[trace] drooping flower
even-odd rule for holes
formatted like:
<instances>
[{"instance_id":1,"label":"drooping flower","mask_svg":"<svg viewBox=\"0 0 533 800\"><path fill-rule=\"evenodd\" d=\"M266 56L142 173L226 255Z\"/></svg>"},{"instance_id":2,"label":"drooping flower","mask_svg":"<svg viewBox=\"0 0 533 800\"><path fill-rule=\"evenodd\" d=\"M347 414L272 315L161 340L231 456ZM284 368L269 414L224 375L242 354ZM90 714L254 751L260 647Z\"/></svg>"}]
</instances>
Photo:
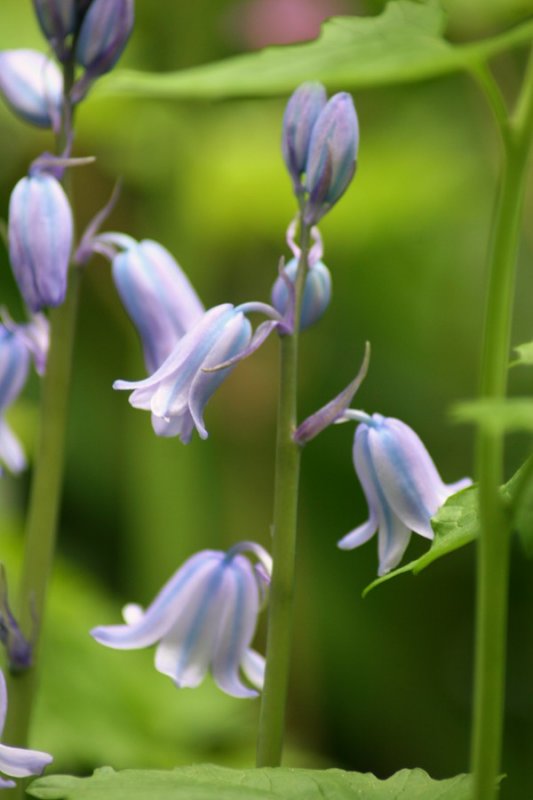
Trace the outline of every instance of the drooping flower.
<instances>
[{"instance_id":1,"label":"drooping flower","mask_svg":"<svg viewBox=\"0 0 533 800\"><path fill-rule=\"evenodd\" d=\"M464 478L453 484L444 484L428 452L419 437L409 426L397 419L385 417L379 414L368 415L362 412L348 410L344 415L344 419L354 419L361 423L356 430L353 451L354 465L366 497L369 509L369 517L366 522L345 536L338 544L341 549L352 549L367 541L378 531L379 575L384 575L398 565L408 545L412 531L430 540L434 537L430 520L449 496L472 484L470 478Z\"/></svg>"},{"instance_id":2,"label":"drooping flower","mask_svg":"<svg viewBox=\"0 0 533 800\"><path fill-rule=\"evenodd\" d=\"M39 775L53 760L52 756L45 752L9 746L0 743L0 771L11 777L24 778L33 775ZM0 669L0 736L4 727L7 709L7 690L4 675ZM0 788L11 788L15 787L15 782L0 777Z\"/></svg>"},{"instance_id":3,"label":"drooping flower","mask_svg":"<svg viewBox=\"0 0 533 800\"><path fill-rule=\"evenodd\" d=\"M202 318L205 309L187 277L168 250L156 242L149 240L138 242L131 240L131 244L113 258L112 265L113 279L123 303L141 338L147 372L154 373L170 354L179 340ZM112 241L112 234L105 234L100 239L107 242Z\"/></svg>"},{"instance_id":4,"label":"drooping flower","mask_svg":"<svg viewBox=\"0 0 533 800\"><path fill-rule=\"evenodd\" d=\"M207 438L208 434L203 419L205 405L239 360L251 354L280 322L280 316L269 306L259 303L247 303L236 307L230 304L223 304L209 309L189 332L179 340L171 353L154 374L144 380L133 382L119 380L114 383L114 388L120 390L133 390L129 400L133 407L151 411L154 430L159 436L179 436L183 443L189 443L195 426L201 438ZM244 314L249 311L262 311L273 318L262 323L252 336L252 326Z\"/></svg>"},{"instance_id":5,"label":"drooping flower","mask_svg":"<svg viewBox=\"0 0 533 800\"><path fill-rule=\"evenodd\" d=\"M63 77L56 64L43 54L36 51L24 49L0 51L0 92L14 112L27 122L40 127L51 127L57 130L60 120L63 91Z\"/></svg>"},{"instance_id":6,"label":"drooping flower","mask_svg":"<svg viewBox=\"0 0 533 800\"><path fill-rule=\"evenodd\" d=\"M241 542L227 552L207 550L198 553L187 560L165 585L145 612L138 605L127 605L123 612L126 625L99 626L90 632L99 643L115 649L137 649L157 644L155 664L157 670L171 678L178 687L197 687L209 669L218 686L226 693L238 697L254 697L258 693L241 681L241 669L253 687L263 688L264 658L250 647L256 629L257 619L271 571L271 558L262 547L252 542ZM245 555L248 551L260 561L254 566Z\"/></svg>"},{"instance_id":7,"label":"drooping flower","mask_svg":"<svg viewBox=\"0 0 533 800\"><path fill-rule=\"evenodd\" d=\"M73 220L69 201L59 181L45 170L35 169L17 183L10 197L8 231L11 266L21 294L31 311L36 312L47 306L59 306L64 300L67 287L67 276L73 238Z\"/></svg>"}]
</instances>

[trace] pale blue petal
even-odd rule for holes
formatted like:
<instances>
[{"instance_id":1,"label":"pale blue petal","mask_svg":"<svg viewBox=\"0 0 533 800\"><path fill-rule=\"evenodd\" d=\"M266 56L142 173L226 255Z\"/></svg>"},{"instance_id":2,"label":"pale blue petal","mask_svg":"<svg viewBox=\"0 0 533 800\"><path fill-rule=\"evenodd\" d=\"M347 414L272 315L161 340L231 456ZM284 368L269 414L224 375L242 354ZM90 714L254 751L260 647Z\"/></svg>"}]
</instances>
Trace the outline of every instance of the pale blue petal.
<instances>
[{"instance_id":1,"label":"pale blue petal","mask_svg":"<svg viewBox=\"0 0 533 800\"><path fill-rule=\"evenodd\" d=\"M387 417L380 425L370 428L369 447L378 478L388 502L407 528L431 540L434 536L430 523L430 519L446 499L448 493L427 450L415 432L401 421Z\"/></svg>"},{"instance_id":2,"label":"pale blue petal","mask_svg":"<svg viewBox=\"0 0 533 800\"><path fill-rule=\"evenodd\" d=\"M138 622L131 625L122 625L100 626L91 631L91 635L100 643L116 649L136 649L151 645L166 635L176 623L178 616L191 600L197 597L203 590L205 582L223 557L222 553L215 551L202 551L192 557L180 568L163 588Z\"/></svg>"},{"instance_id":3,"label":"pale blue petal","mask_svg":"<svg viewBox=\"0 0 533 800\"><path fill-rule=\"evenodd\" d=\"M0 738L4 728L7 711L7 688L5 678L1 669L0 672Z\"/></svg>"},{"instance_id":4,"label":"pale blue petal","mask_svg":"<svg viewBox=\"0 0 533 800\"><path fill-rule=\"evenodd\" d=\"M194 423L188 409L186 409L182 415L173 417L169 419L160 418L152 414L152 426L156 435L163 437L170 437L179 436L180 440L185 444L190 442L194 428Z\"/></svg>"},{"instance_id":5,"label":"pale blue petal","mask_svg":"<svg viewBox=\"0 0 533 800\"><path fill-rule=\"evenodd\" d=\"M342 549L352 549L368 541L378 529L378 509L380 501L368 453L368 426L360 425L355 432L353 455L355 469L365 494L369 510L369 517L367 521L349 533L338 542L338 546Z\"/></svg>"},{"instance_id":6,"label":"pale blue petal","mask_svg":"<svg viewBox=\"0 0 533 800\"><path fill-rule=\"evenodd\" d=\"M380 520L380 526L378 534L378 548L379 564L378 575L382 576L397 566L400 562L410 541L411 532L396 515L391 514L389 518Z\"/></svg>"},{"instance_id":7,"label":"pale blue petal","mask_svg":"<svg viewBox=\"0 0 533 800\"><path fill-rule=\"evenodd\" d=\"M0 770L8 775L21 778L40 774L53 760L52 756L47 753L34 750L11 747L0 744Z\"/></svg>"},{"instance_id":8,"label":"pale blue petal","mask_svg":"<svg viewBox=\"0 0 533 800\"><path fill-rule=\"evenodd\" d=\"M4 419L0 417L0 460L12 474L18 474L26 468L27 464L26 458L24 452L20 443Z\"/></svg>"},{"instance_id":9,"label":"pale blue petal","mask_svg":"<svg viewBox=\"0 0 533 800\"><path fill-rule=\"evenodd\" d=\"M230 358L245 347L251 339L252 328L250 323L241 313L237 313L225 326L219 338L208 354L192 382L187 400L192 418L200 436L205 439L208 435L203 420L203 411L207 402L216 390L230 373L232 368L223 369L216 372L205 372L204 370L221 363Z\"/></svg>"},{"instance_id":10,"label":"pale blue petal","mask_svg":"<svg viewBox=\"0 0 533 800\"><path fill-rule=\"evenodd\" d=\"M252 690L243 683L239 674L240 666L248 649L255 632L259 607L259 593L256 580L251 565L245 557L238 556L233 559L229 568L233 579L227 594L227 605L221 615L218 639L212 667L213 678L219 687L228 694L238 697L257 697L257 692Z\"/></svg>"}]
</instances>

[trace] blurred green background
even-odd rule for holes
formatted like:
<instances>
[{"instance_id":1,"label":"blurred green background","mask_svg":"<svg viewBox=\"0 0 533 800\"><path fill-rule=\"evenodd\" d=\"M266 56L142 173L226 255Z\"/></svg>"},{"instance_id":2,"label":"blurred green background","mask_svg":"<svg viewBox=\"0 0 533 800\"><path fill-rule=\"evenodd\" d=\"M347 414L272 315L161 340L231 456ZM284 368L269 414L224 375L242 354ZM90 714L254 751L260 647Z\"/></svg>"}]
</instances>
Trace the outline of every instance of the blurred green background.
<instances>
[{"instance_id":1,"label":"blurred green background","mask_svg":"<svg viewBox=\"0 0 533 800\"><path fill-rule=\"evenodd\" d=\"M95 258L84 277L75 366L60 544L61 561L54 575L34 744L55 754L55 769L85 774L98 765L167 767L204 760L251 766L259 704L224 697L209 683L200 689L178 691L152 668L152 652L123 653L100 648L88 635L89 627L117 621L124 601L147 603L175 568L194 551L252 538L269 547L277 380L277 342L273 339L235 371L206 409L210 439L187 446L153 436L148 415L131 409L124 394L111 391L114 378L142 378L144 369L137 337L116 296L107 262ZM490 115L476 86L464 76L356 94L361 131L358 175L348 193L321 226L334 283L334 299L324 321L303 336L301 364L301 415L311 412L341 390L359 366L365 339L372 343L371 371L356 400L358 407L401 418L418 431L448 482L472 473L472 433L448 423L449 405L476 392L487 252L498 167L498 145ZM403 767L421 767L440 778L468 769L474 575L473 547L458 552L418 575L393 580L361 600L378 567L375 540L350 554L337 550L335 541L366 518L366 505L351 463L352 428L340 425L326 432L304 452L287 764L334 765L386 776ZM285 98L211 103L177 103L93 96L79 109L75 154L97 156L96 166L75 172L79 227L105 203L119 175L124 187L108 228L163 242L187 271L206 305L268 298L294 205L278 146ZM351 0L199 0L195 3L138 0L135 32L120 65L149 70L179 69L262 46L312 36L318 20L331 13L376 14L383 3ZM531 567L516 546L512 567L504 799L532 797L533 689L533 587ZM0 107L0 217L5 218L11 189L38 153L53 146L49 134L30 129ZM460 42L501 30L531 13L531 0L449 0L450 36ZM21 479L4 478L0 487L0 553L14 585L29 479ZM0 48L45 47L34 20L30 0L3 0L0 12ZM531 310L533 229L528 227L521 251L513 343L533 339ZM38 384L35 378L10 417L30 452L35 437ZM508 96L513 98L523 66L523 52L502 56L494 66ZM0 250L1 300L20 319L21 305L3 246ZM509 440L509 475L532 447L524 436ZM527 395L533 390L532 372L521 368L511 372L512 392ZM533 195L530 181L524 218L532 219ZM413 539L408 555L420 553L426 544ZM257 639L263 647L264 620Z\"/></svg>"}]
</instances>

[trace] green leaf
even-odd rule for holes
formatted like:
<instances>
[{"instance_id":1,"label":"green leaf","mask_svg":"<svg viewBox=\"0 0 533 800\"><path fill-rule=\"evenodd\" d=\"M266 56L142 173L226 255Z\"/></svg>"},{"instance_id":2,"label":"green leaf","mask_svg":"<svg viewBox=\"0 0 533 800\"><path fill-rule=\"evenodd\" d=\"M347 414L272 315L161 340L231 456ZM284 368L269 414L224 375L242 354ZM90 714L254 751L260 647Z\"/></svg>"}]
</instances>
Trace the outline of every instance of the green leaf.
<instances>
[{"instance_id":1,"label":"green leaf","mask_svg":"<svg viewBox=\"0 0 533 800\"><path fill-rule=\"evenodd\" d=\"M474 423L489 433L500 434L521 431L533 432L533 398L525 397L519 398L484 399L472 401L468 401L455 405L452 410L452 417L457 422L465 422Z\"/></svg>"},{"instance_id":2,"label":"green leaf","mask_svg":"<svg viewBox=\"0 0 533 800\"><path fill-rule=\"evenodd\" d=\"M502 34L486 40L464 45L453 45L442 38L445 16L439 4L433 0L423 3L406 0L391 0L381 15L373 17L337 17L326 22L318 39L307 43L272 48L181 71L158 74L117 70L97 86L106 93L124 93L165 98L215 98L280 94L291 91L302 81L315 79L324 82L327 86L351 89L422 80L470 68L507 49L529 41L533 33L533 19Z\"/></svg>"},{"instance_id":3,"label":"green leaf","mask_svg":"<svg viewBox=\"0 0 533 800\"><path fill-rule=\"evenodd\" d=\"M471 784L470 776L462 775L443 780L433 780L422 769L402 770L386 780L381 780L370 774L353 773L335 769L325 771L282 768L269 768L238 770L208 765L178 768L169 772L159 771L127 770L118 773L108 767L97 770L90 778L78 778L67 776L52 776L39 779L31 784L27 791L31 796L48 800L171 800L286 800L401 800L469 800Z\"/></svg>"},{"instance_id":4,"label":"green leaf","mask_svg":"<svg viewBox=\"0 0 533 800\"><path fill-rule=\"evenodd\" d=\"M438 559L474 541L479 535L480 525L478 507L478 486L471 486L451 496L432 519L431 523L435 533L435 537L430 549L417 559L398 568L375 580L364 589L363 596L377 586L401 574L409 572L416 574ZM518 533L527 556L533 558L533 455L520 468L507 483L500 488L502 498L511 516L512 529Z\"/></svg>"},{"instance_id":5,"label":"green leaf","mask_svg":"<svg viewBox=\"0 0 533 800\"><path fill-rule=\"evenodd\" d=\"M533 342L529 342L515 347L514 350L517 354L517 358L508 365L511 367L522 365L533 365Z\"/></svg>"},{"instance_id":6,"label":"green leaf","mask_svg":"<svg viewBox=\"0 0 533 800\"><path fill-rule=\"evenodd\" d=\"M463 490L451 496L432 519L431 523L435 533L435 537L430 549L417 559L410 562L375 580L364 589L363 596L377 586L401 574L408 572L416 574L441 557L475 540L479 530L478 501L478 488L474 486Z\"/></svg>"}]
</instances>

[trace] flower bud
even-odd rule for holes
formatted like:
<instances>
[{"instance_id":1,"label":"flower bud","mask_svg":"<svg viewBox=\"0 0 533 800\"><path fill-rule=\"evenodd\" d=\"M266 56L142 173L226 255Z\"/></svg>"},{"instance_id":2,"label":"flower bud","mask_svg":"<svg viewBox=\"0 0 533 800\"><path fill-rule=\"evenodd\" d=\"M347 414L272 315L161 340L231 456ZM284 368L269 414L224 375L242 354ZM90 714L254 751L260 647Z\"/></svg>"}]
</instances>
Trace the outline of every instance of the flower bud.
<instances>
[{"instance_id":1,"label":"flower bud","mask_svg":"<svg viewBox=\"0 0 533 800\"><path fill-rule=\"evenodd\" d=\"M301 179L306 167L309 145L314 125L327 101L326 91L320 83L307 82L298 87L289 100L283 117L282 147L283 157L293 181L296 194L300 194L303 190Z\"/></svg>"},{"instance_id":2,"label":"flower bud","mask_svg":"<svg viewBox=\"0 0 533 800\"><path fill-rule=\"evenodd\" d=\"M73 237L73 225L72 214L68 200L60 183L53 176L38 172L22 179L16 185L10 197L8 234L11 265L22 296L31 311L36 312L47 306L58 306L64 301L67 284L67 275Z\"/></svg>"},{"instance_id":3,"label":"flower bud","mask_svg":"<svg viewBox=\"0 0 533 800\"><path fill-rule=\"evenodd\" d=\"M336 203L348 186L354 174L359 140L358 120L351 96L345 92L334 95L328 102L314 125L309 146L306 168L306 187L309 195L304 214L305 224L314 224Z\"/></svg>"},{"instance_id":4,"label":"flower bud","mask_svg":"<svg viewBox=\"0 0 533 800\"><path fill-rule=\"evenodd\" d=\"M60 118L63 89L63 81L61 73L57 66L44 55L34 50L20 49L22 50L9 50L0 52L0 91L14 112L28 122L41 127L56 127Z\"/></svg>"},{"instance_id":5,"label":"flower bud","mask_svg":"<svg viewBox=\"0 0 533 800\"><path fill-rule=\"evenodd\" d=\"M93 79L111 70L121 55L132 31L134 20L134 9L133 0L93 0L83 20L76 46L75 55L77 62L88 71L82 79L78 91L86 89Z\"/></svg>"},{"instance_id":6,"label":"flower bud","mask_svg":"<svg viewBox=\"0 0 533 800\"><path fill-rule=\"evenodd\" d=\"M304 329L309 327L321 318L328 306L331 298L331 274L323 262L318 261L307 271L301 306L300 328ZM272 304L280 314L285 315L289 301L289 290L285 280L280 274L274 283L271 294ZM292 259L284 268L284 275L294 284L296 278L298 266L298 259Z\"/></svg>"},{"instance_id":7,"label":"flower bud","mask_svg":"<svg viewBox=\"0 0 533 800\"><path fill-rule=\"evenodd\" d=\"M35 12L44 35L51 45L59 59L63 60L68 54L68 50L65 46L65 38L75 31L77 22L77 0L33 0Z\"/></svg>"},{"instance_id":8,"label":"flower bud","mask_svg":"<svg viewBox=\"0 0 533 800\"><path fill-rule=\"evenodd\" d=\"M112 274L115 284L127 311L137 329L142 341L146 366L149 374L156 371L174 348L180 338L201 319L204 313L204 308L188 279L170 253L155 241L145 240L134 244L113 258Z\"/></svg>"}]
</instances>

